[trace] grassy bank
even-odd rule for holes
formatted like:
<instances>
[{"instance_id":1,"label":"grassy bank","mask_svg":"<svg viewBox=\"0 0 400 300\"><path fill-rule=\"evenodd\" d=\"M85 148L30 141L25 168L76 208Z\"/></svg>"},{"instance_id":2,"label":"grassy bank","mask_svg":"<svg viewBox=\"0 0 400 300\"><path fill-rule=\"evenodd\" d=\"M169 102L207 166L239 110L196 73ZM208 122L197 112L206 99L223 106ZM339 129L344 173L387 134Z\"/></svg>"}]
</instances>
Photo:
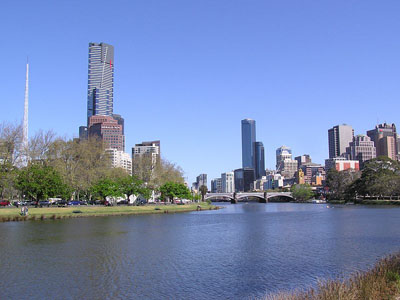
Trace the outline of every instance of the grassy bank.
<instances>
[{"instance_id":1,"label":"grassy bank","mask_svg":"<svg viewBox=\"0 0 400 300\"><path fill-rule=\"evenodd\" d=\"M0 221L4 222L11 221L40 220L49 219L59 219L77 217L104 216L129 215L142 214L156 214L173 213L195 211L197 210L197 206L200 205L202 210L216 209L217 207L206 203L196 204L178 205L165 205L131 206L114 206L110 207L100 206L77 206L71 207L29 208L29 215L25 217L20 216L20 208L4 208L0 209Z\"/></svg>"},{"instance_id":2,"label":"grassy bank","mask_svg":"<svg viewBox=\"0 0 400 300\"><path fill-rule=\"evenodd\" d=\"M332 280L320 283L317 288L303 292L281 293L274 295L267 296L264 300L331 300L338 299L347 300L366 299L370 300L391 299L400 299L400 252L382 259L376 263L374 267L370 270L365 272L358 272L354 274L347 280Z\"/></svg>"}]
</instances>

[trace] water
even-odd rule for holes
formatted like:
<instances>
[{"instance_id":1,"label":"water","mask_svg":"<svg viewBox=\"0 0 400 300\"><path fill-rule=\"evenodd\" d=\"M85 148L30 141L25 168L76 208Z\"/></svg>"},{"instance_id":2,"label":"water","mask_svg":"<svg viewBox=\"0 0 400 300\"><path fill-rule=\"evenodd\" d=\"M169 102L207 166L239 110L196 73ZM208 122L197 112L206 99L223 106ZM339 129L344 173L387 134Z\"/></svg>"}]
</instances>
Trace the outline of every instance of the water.
<instances>
[{"instance_id":1,"label":"water","mask_svg":"<svg viewBox=\"0 0 400 300\"><path fill-rule=\"evenodd\" d=\"M318 279L333 278L368 268L382 256L400 249L400 207L336 206L329 208L324 205L277 203L262 204L251 203L234 205L228 204L221 210L179 214L88 218L26 222L0 223L0 299L220 299L237 299L263 297L266 293L315 285Z\"/></svg>"}]
</instances>

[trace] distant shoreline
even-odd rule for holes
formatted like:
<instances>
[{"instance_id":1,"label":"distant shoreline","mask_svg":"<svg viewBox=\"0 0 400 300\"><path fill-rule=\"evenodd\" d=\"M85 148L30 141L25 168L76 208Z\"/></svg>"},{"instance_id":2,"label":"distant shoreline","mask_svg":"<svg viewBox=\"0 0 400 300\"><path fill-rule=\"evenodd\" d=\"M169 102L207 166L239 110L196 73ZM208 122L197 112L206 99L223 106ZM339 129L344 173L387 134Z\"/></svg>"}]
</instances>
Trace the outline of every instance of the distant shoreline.
<instances>
[{"instance_id":1,"label":"distant shoreline","mask_svg":"<svg viewBox=\"0 0 400 300\"><path fill-rule=\"evenodd\" d=\"M175 205L161 205L129 206L114 206L110 207L100 206L84 206L37 208L29 208L29 216L21 216L20 212L21 212L20 208L0 208L0 222L46 220L57 220L69 218L86 217L96 217L115 216L134 215L157 214L179 213L184 212L190 212L200 210L200 211L218 209L217 206L206 203L195 203L197 204Z\"/></svg>"}]
</instances>

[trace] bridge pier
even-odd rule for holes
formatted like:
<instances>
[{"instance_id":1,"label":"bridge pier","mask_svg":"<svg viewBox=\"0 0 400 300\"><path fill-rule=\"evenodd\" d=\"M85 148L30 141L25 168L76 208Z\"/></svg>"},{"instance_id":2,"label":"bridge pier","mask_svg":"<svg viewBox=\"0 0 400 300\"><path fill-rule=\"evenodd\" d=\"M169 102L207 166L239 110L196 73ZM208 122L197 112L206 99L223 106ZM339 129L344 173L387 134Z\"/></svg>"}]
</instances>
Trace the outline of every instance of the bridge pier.
<instances>
[{"instance_id":1,"label":"bridge pier","mask_svg":"<svg viewBox=\"0 0 400 300\"><path fill-rule=\"evenodd\" d=\"M268 193L266 192L264 192L264 198L265 202L262 203L268 203Z\"/></svg>"},{"instance_id":2,"label":"bridge pier","mask_svg":"<svg viewBox=\"0 0 400 300\"><path fill-rule=\"evenodd\" d=\"M236 192L234 192L233 195L233 199L231 200L231 204L237 204L238 202L236 198Z\"/></svg>"}]
</instances>

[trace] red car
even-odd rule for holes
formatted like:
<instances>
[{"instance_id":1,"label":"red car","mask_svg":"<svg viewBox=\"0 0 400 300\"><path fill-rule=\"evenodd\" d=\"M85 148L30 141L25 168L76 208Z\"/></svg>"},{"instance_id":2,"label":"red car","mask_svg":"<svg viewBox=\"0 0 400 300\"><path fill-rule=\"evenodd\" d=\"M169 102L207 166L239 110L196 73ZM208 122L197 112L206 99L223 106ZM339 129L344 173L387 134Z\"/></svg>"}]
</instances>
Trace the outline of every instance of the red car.
<instances>
[{"instance_id":1,"label":"red car","mask_svg":"<svg viewBox=\"0 0 400 300\"><path fill-rule=\"evenodd\" d=\"M6 206L10 205L10 202L7 200L3 200L1 201L0 202L0 206Z\"/></svg>"}]
</instances>

